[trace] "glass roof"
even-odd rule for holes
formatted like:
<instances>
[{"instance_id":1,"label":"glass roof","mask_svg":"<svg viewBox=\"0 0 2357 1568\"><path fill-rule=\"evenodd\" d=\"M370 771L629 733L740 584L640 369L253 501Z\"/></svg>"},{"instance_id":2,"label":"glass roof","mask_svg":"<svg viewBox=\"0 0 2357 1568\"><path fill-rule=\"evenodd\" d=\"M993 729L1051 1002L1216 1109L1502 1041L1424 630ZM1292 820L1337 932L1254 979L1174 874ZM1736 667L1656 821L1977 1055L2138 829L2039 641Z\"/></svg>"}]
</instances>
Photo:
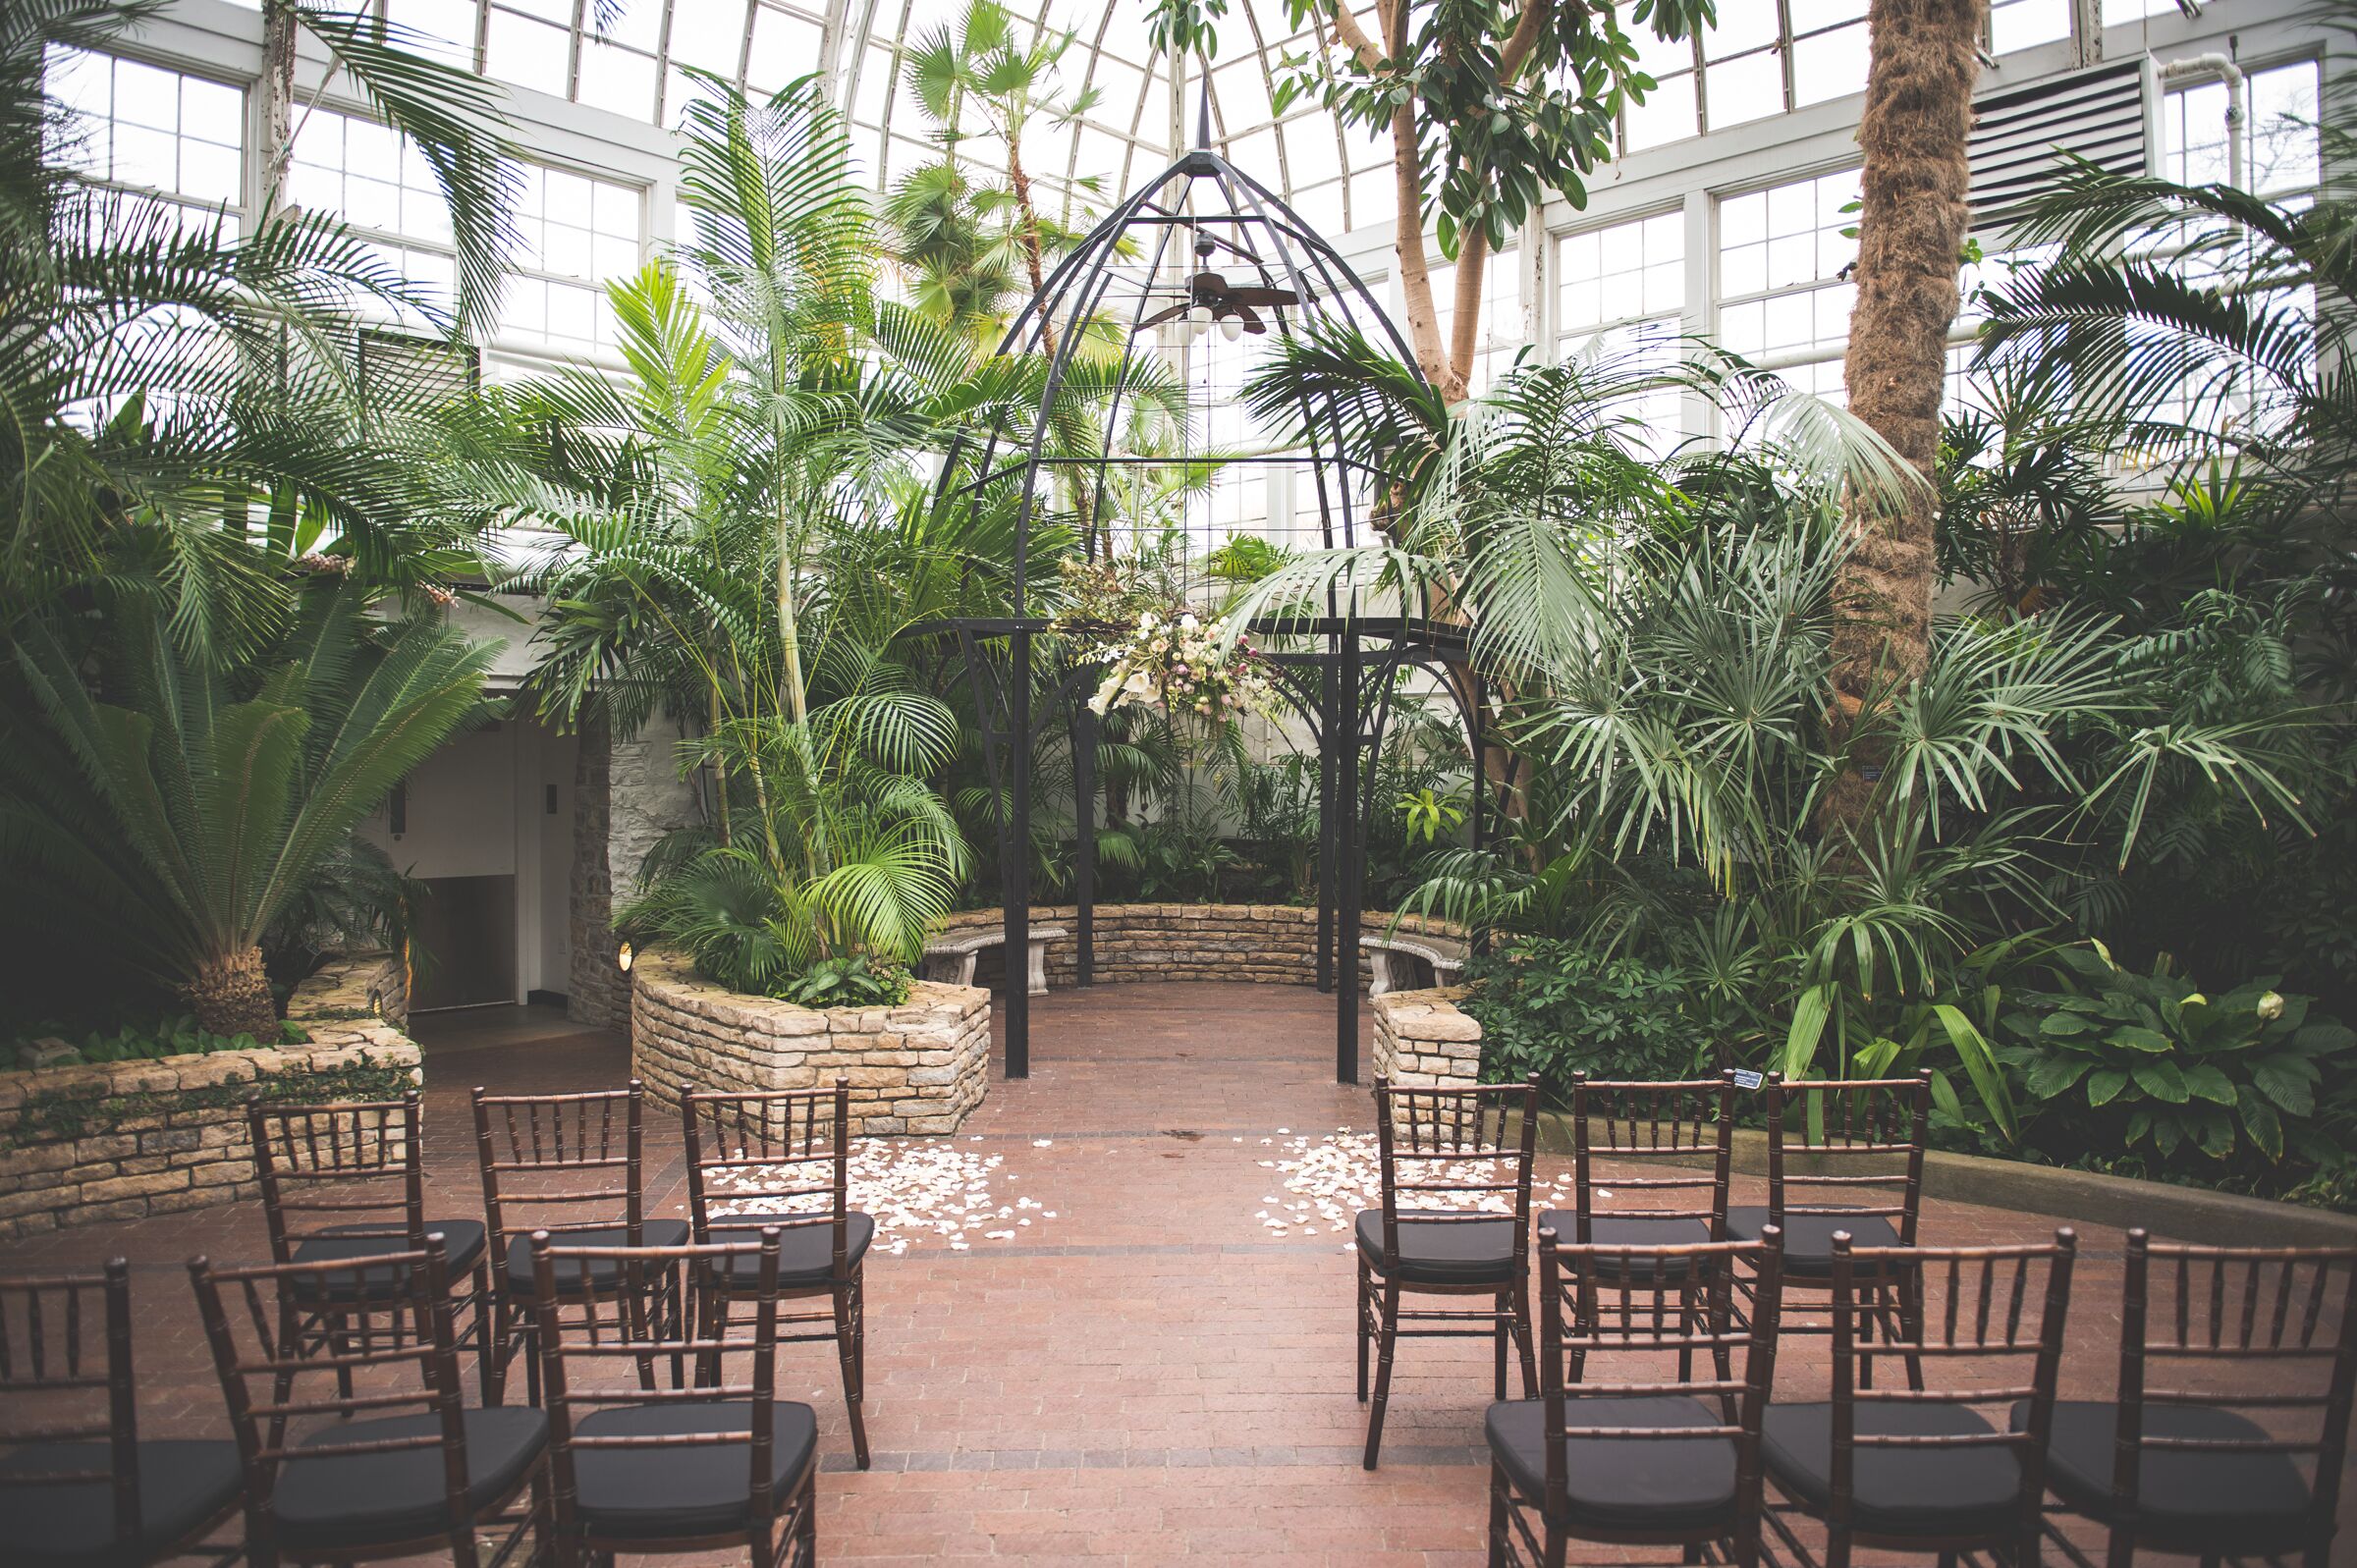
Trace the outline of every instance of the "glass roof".
<instances>
[{"instance_id":1,"label":"glass roof","mask_svg":"<svg viewBox=\"0 0 2357 1568\"><path fill-rule=\"evenodd\" d=\"M935 128L904 81L904 49L960 17L965 0L379 0L390 18L444 41L448 53L494 78L652 124L672 124L698 87L685 66L770 92L810 72L832 72L857 131L860 161L879 189L938 150ZM1662 84L1622 126L1622 148L1633 152L1839 97L1863 87L1866 0L1744 0L1702 39L1670 45L1645 38L1641 63ZM1035 128L1024 149L1025 171L1070 200L1073 181L1095 178L1100 188L1066 210L1104 205L1165 166L1193 134L1196 83L1178 93L1147 42L1148 0L1006 0L1027 33L1070 30L1075 40L1061 64L1061 95L1094 91L1095 103L1077 126ZM1322 233L1388 224L1397 210L1384 138L1340 129L1314 102L1296 104L1281 123L1272 113L1272 88L1284 58L1308 54L1315 41L1288 25L1284 0L1233 0L1210 75L1214 139L1233 160L1283 193ZM2000 54L2070 36L2074 0L1996 0L1990 44ZM974 134L959 149L984 166L1003 166L1005 149ZM2107 0L2112 19L2150 0Z\"/></svg>"}]
</instances>

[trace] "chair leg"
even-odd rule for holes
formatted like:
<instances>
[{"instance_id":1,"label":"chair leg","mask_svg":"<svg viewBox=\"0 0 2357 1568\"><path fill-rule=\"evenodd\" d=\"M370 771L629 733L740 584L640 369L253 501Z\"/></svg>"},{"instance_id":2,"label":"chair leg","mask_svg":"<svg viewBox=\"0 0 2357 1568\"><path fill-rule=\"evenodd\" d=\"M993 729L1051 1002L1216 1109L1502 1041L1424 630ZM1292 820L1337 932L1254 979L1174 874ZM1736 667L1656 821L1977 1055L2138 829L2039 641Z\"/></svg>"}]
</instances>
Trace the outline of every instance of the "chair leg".
<instances>
[{"instance_id":1,"label":"chair leg","mask_svg":"<svg viewBox=\"0 0 2357 1568\"><path fill-rule=\"evenodd\" d=\"M1528 1283L1518 1280L1510 1294L1511 1312L1510 1330L1515 1340L1519 1356L1523 1398L1530 1399L1539 1397L1539 1379L1534 1350Z\"/></svg>"},{"instance_id":2,"label":"chair leg","mask_svg":"<svg viewBox=\"0 0 2357 1568\"><path fill-rule=\"evenodd\" d=\"M1364 1405L1369 1400L1369 1326L1372 1299L1369 1271L1362 1253L1357 1264L1357 1289L1355 1305L1357 1365L1357 1400Z\"/></svg>"},{"instance_id":3,"label":"chair leg","mask_svg":"<svg viewBox=\"0 0 2357 1568\"><path fill-rule=\"evenodd\" d=\"M494 1376L494 1359L489 1352L488 1338L490 1329L485 1320L485 1312L490 1299L487 1263L479 1261L472 1271L469 1311L477 1351L478 1377L483 1404L487 1407L498 1406L504 1392L503 1380Z\"/></svg>"},{"instance_id":4,"label":"chair leg","mask_svg":"<svg viewBox=\"0 0 2357 1568\"><path fill-rule=\"evenodd\" d=\"M1372 1472L1377 1466L1395 1356L1400 1292L1397 1282L1387 1278L1382 1285L1382 1300L1376 1379L1372 1398L1363 1467Z\"/></svg>"},{"instance_id":5,"label":"chair leg","mask_svg":"<svg viewBox=\"0 0 2357 1568\"><path fill-rule=\"evenodd\" d=\"M1504 1401L1507 1396L1507 1344L1509 1333L1518 1340L1518 1316L1512 1311L1510 1292L1501 1292L1494 1300L1493 1341L1494 1355L1494 1399Z\"/></svg>"},{"instance_id":6,"label":"chair leg","mask_svg":"<svg viewBox=\"0 0 2357 1568\"><path fill-rule=\"evenodd\" d=\"M1852 1560L1852 1542L1850 1533L1846 1530L1829 1527L1824 1568L1849 1568Z\"/></svg>"},{"instance_id":7,"label":"chair leg","mask_svg":"<svg viewBox=\"0 0 2357 1568\"><path fill-rule=\"evenodd\" d=\"M865 1471L871 1466L863 1416L863 1371L857 1341L863 1270L854 1271L850 1280L832 1290L837 1341L849 1418L858 1469Z\"/></svg>"},{"instance_id":8,"label":"chair leg","mask_svg":"<svg viewBox=\"0 0 2357 1568\"><path fill-rule=\"evenodd\" d=\"M1490 1507L1488 1537L1488 1568L1507 1568L1509 1520L1509 1505L1506 1478L1494 1458L1490 1482Z\"/></svg>"},{"instance_id":9,"label":"chair leg","mask_svg":"<svg viewBox=\"0 0 2357 1568\"><path fill-rule=\"evenodd\" d=\"M2108 1533L2106 1562L2108 1568L2132 1568L2135 1558L2135 1542L2131 1534L2124 1528L2115 1526Z\"/></svg>"},{"instance_id":10,"label":"chair leg","mask_svg":"<svg viewBox=\"0 0 2357 1568\"><path fill-rule=\"evenodd\" d=\"M1923 1337L1923 1297L1922 1282L1919 1271L1910 1269L1901 1272L1896 1288L1900 1333L1907 1344L1920 1344ZM1925 1385L1920 1356L1908 1354L1904 1358L1910 1390L1922 1391Z\"/></svg>"}]
</instances>

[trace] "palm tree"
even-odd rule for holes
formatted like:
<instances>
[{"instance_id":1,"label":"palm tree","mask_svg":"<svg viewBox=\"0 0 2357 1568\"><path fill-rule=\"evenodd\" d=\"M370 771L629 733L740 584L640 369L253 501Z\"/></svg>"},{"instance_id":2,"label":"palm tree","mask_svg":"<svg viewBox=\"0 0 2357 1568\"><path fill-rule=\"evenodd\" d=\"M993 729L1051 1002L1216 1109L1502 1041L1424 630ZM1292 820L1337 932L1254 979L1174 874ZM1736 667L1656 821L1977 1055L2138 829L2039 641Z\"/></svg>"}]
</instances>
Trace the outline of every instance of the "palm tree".
<instances>
[{"instance_id":1,"label":"palm tree","mask_svg":"<svg viewBox=\"0 0 2357 1568\"><path fill-rule=\"evenodd\" d=\"M1968 143L1988 0L1874 0L1868 11L1870 53L1867 92L1857 136L1863 156L1856 292L1843 373L1851 409L1914 469L1920 480L1888 499L1853 498L1846 512L1850 543L1840 575L1829 726L1837 741L1874 729L1867 707L1919 678L1928 660L1935 563L1932 478L1938 460L1948 331L1955 317L1970 178ZM1868 748L1824 797L1827 826L1853 832L1863 824L1879 760Z\"/></svg>"},{"instance_id":2,"label":"palm tree","mask_svg":"<svg viewBox=\"0 0 2357 1568\"><path fill-rule=\"evenodd\" d=\"M1037 123L1067 128L1093 107L1101 93L1093 87L1067 98L1059 93L1059 64L1074 40L1073 32L1039 29L1026 45L1018 36L1018 23L995 0L970 0L955 28L945 25L922 36L903 62L905 79L947 149L946 168L959 170L959 142L974 137L959 122L969 110L1005 149L1006 182L966 180L962 195L977 225L998 230L987 253L1012 254L1035 294L1043 286L1048 265L1080 236L1040 212L1024 155L1024 138Z\"/></svg>"},{"instance_id":3,"label":"palm tree","mask_svg":"<svg viewBox=\"0 0 2357 1568\"><path fill-rule=\"evenodd\" d=\"M0 858L13 885L44 889L40 899L9 899L5 917L106 952L111 965L186 994L203 1029L270 1040L278 1027L261 946L266 933L347 848L353 830L398 781L483 708L482 677L501 645L474 642L429 620L384 625L369 618L363 593L323 582L306 591L283 636L255 668L232 678L214 658L191 655L150 601L122 602L94 650L77 648L45 623L29 626L14 653L24 691L0 707Z\"/></svg>"}]
</instances>

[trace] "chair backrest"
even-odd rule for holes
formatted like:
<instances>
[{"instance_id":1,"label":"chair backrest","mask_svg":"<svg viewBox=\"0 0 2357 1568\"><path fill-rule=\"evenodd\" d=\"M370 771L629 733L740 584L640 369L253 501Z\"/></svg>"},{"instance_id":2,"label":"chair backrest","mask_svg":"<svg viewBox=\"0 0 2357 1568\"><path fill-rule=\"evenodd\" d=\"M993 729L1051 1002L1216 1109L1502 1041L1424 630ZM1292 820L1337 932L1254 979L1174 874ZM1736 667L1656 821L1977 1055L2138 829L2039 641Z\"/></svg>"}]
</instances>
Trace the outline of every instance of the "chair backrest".
<instances>
[{"instance_id":1,"label":"chair backrest","mask_svg":"<svg viewBox=\"0 0 2357 1568\"><path fill-rule=\"evenodd\" d=\"M1581 1246L1593 1241L1594 1192L1593 1161L1598 1154L1617 1162L1666 1158L1672 1174L1641 1177L1616 1173L1610 1180L1613 1193L1677 1194L1668 1205L1629 1206L1628 1212L1655 1217L1698 1218L1708 1224L1710 1240L1725 1241L1731 1166L1734 1082L1731 1071L1714 1080L1659 1081L1591 1081L1584 1072L1574 1074L1572 1100L1577 1234L1561 1240ZM1692 1169L1695 1157L1708 1153L1713 1159L1708 1170Z\"/></svg>"},{"instance_id":2,"label":"chair backrest","mask_svg":"<svg viewBox=\"0 0 2357 1568\"><path fill-rule=\"evenodd\" d=\"M2312 1529L2328 1531L2335 1518L2357 1379L2357 1248L2255 1249L2154 1244L2141 1228L2128 1231L2113 1494L2123 1508L2136 1500L2143 1449L2304 1456L2313 1468L2310 1484ZM2149 1406L2197 1406L2246 1415L2269 1433L2261 1438L2150 1434L2146 1430Z\"/></svg>"},{"instance_id":3,"label":"chair backrest","mask_svg":"<svg viewBox=\"0 0 2357 1568\"><path fill-rule=\"evenodd\" d=\"M2051 1243L1971 1248L1853 1248L1845 1231L1833 1237L1832 1283L1833 1325L1831 1523L1850 1527L1857 1450L1874 1447L1961 1451L1976 1447L2002 1447L2012 1452L2022 1481L2016 1515L2004 1539L2033 1540L2042 1514L2046 1458L2075 1254L2075 1233L2065 1226ZM1857 1408L1868 1403L1949 1406L1981 1415L1989 1430L1940 1434L1880 1434L1857 1432ZM1887 1306L1881 1281L1911 1268L1924 1294L1912 1341ZM1877 1360L1897 1360L1921 1376L1898 1379L1874 1378ZM2014 1405L2026 1405L2025 1420L2012 1422Z\"/></svg>"},{"instance_id":4,"label":"chair backrest","mask_svg":"<svg viewBox=\"0 0 2357 1568\"><path fill-rule=\"evenodd\" d=\"M490 1255L495 1260L508 1257L511 1224L520 1233L622 1228L631 1245L643 1244L642 1083L634 1078L624 1089L549 1095L491 1095L478 1086L471 1092Z\"/></svg>"},{"instance_id":5,"label":"chair backrest","mask_svg":"<svg viewBox=\"0 0 2357 1568\"><path fill-rule=\"evenodd\" d=\"M589 1450L633 1450L645 1453L741 1442L749 1447L747 1478L755 1539L763 1540L775 1505L772 1489L779 1265L780 1230L772 1225L745 1243L670 1247L567 1247L562 1236L536 1230L530 1239L535 1278L534 1308L550 1434L551 1477L559 1529L568 1529L579 1501L576 1456ZM726 1273L735 1257L758 1256L758 1275L752 1291L733 1290L734 1302L751 1297L754 1307L749 1335L732 1335L727 1313L691 1315L709 1333L681 1324L682 1338L664 1337L662 1315L646 1311L648 1275L681 1267ZM749 1419L743 1428L695 1433L638 1433L580 1435L575 1429L580 1417L605 1406L746 1401ZM659 1355L688 1356L706 1371L692 1387L664 1389L586 1373L591 1367L634 1363L643 1368ZM558 1269L582 1277L597 1277L599 1263L610 1263L621 1288L611 1294L558 1292ZM747 1355L750 1382L727 1380L726 1357Z\"/></svg>"},{"instance_id":6,"label":"chair backrest","mask_svg":"<svg viewBox=\"0 0 2357 1568\"><path fill-rule=\"evenodd\" d=\"M130 1542L142 1539L128 1262L119 1257L106 1263L103 1273L0 1276L0 1394L13 1407L30 1406L40 1413L35 1426L0 1425L0 1449L39 1449L67 1443L104 1441L109 1449L104 1469L62 1465L44 1470L21 1469L0 1473L0 1487L104 1482L111 1487L116 1541Z\"/></svg>"},{"instance_id":7,"label":"chair backrest","mask_svg":"<svg viewBox=\"0 0 2357 1568\"><path fill-rule=\"evenodd\" d=\"M1403 1212L1421 1223L1470 1223L1512 1217L1517 1271L1527 1256L1532 1169L1539 1101L1536 1076L1519 1083L1450 1089L1403 1086L1379 1077L1374 1088L1386 1260L1395 1267L1399 1257L1398 1223Z\"/></svg>"},{"instance_id":8,"label":"chair backrest","mask_svg":"<svg viewBox=\"0 0 2357 1568\"><path fill-rule=\"evenodd\" d=\"M1767 1085L1769 1209L1771 1220L1788 1229L1790 1216L1836 1213L1853 1217L1877 1216L1888 1219L1903 1244L1916 1241L1931 1096L1931 1077L1927 1071L1910 1078L1792 1081L1772 1074Z\"/></svg>"},{"instance_id":9,"label":"chair backrest","mask_svg":"<svg viewBox=\"0 0 2357 1568\"><path fill-rule=\"evenodd\" d=\"M421 1107L418 1092L411 1089L398 1101L314 1105L247 1103L248 1129L275 1261L288 1264L297 1244L319 1231L335 1226L363 1225L384 1230L388 1251L421 1251L425 1243Z\"/></svg>"},{"instance_id":10,"label":"chair backrest","mask_svg":"<svg viewBox=\"0 0 2357 1568\"><path fill-rule=\"evenodd\" d=\"M838 1275L848 1267L849 1164L850 1116L848 1079L839 1078L832 1088L745 1093L684 1090L681 1097L693 1234L698 1243L709 1241L715 1222L726 1228L748 1228L774 1217L783 1224L819 1216L832 1219Z\"/></svg>"},{"instance_id":11,"label":"chair backrest","mask_svg":"<svg viewBox=\"0 0 2357 1568\"><path fill-rule=\"evenodd\" d=\"M256 1561L266 1559L270 1507L279 1465L296 1453L311 1458L439 1449L445 1484L445 1536L471 1539L463 1405L446 1252L438 1232L419 1249L313 1263L217 1269L201 1255L187 1265L246 1476L249 1545ZM305 1350L299 1322L279 1310L282 1299L318 1300L355 1271L392 1278L396 1285L371 1310L343 1324L328 1355ZM418 1414L436 1417L432 1430L411 1436L336 1442L337 1420L358 1416L376 1419Z\"/></svg>"},{"instance_id":12,"label":"chair backrest","mask_svg":"<svg viewBox=\"0 0 2357 1568\"><path fill-rule=\"evenodd\" d=\"M1545 1407L1547 1502L1552 1513L1567 1507L1566 1409L1574 1396L1691 1397L1719 1407L1720 1425L1678 1428L1607 1428L1581 1425L1582 1436L1659 1439L1726 1438L1736 1444L1739 1537L1756 1533L1762 1496L1761 1435L1774 1379L1782 1271L1781 1233L1770 1224L1757 1242L1717 1242L1665 1246L1563 1245L1550 1227L1539 1230L1541 1386ZM1755 1271L1756 1293L1748 1324L1731 1312L1731 1279L1738 1262ZM1591 1378L1592 1357L1608 1355L1609 1378ZM1676 1371L1648 1377L1645 1367L1668 1360Z\"/></svg>"}]
</instances>

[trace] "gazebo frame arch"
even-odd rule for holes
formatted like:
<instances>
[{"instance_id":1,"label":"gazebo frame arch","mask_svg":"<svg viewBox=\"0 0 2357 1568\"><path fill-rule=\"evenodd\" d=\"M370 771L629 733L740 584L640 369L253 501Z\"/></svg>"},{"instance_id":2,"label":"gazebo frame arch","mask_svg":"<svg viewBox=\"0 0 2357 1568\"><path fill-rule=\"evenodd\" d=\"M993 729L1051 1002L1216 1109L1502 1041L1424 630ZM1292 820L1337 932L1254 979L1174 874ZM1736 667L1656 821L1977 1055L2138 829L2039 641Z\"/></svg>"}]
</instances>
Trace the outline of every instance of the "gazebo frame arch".
<instances>
[{"instance_id":1,"label":"gazebo frame arch","mask_svg":"<svg viewBox=\"0 0 2357 1568\"><path fill-rule=\"evenodd\" d=\"M1247 267L1245 330L1294 338L1304 319L1335 319L1350 311L1379 326L1403 363L1415 363L1405 342L1342 257L1265 186L1210 148L1207 120L1197 146L1118 205L1053 270L1002 338L1000 355L1047 352L1047 380L1027 431L993 430L955 441L936 488L935 505L981 505L993 486L1019 483L1009 615L939 622L929 634L956 638L967 674L1000 818L1006 1075L1029 1076L1029 996L1019 977L1030 935L1030 758L1052 725L1065 726L1073 758L1077 981L1094 984L1094 768L1099 719L1087 703L1104 671L1070 661L1040 681L1035 643L1055 622L1033 613L1029 556L1044 473L1090 490L1100 516L1110 470L1205 460L1114 452L1134 351L1125 348L1105 422L1105 451L1073 459L1047 452L1050 418L1087 326L1110 321L1132 340L1192 308L1232 313L1238 285L1202 283L1213 258L1227 271ZM1461 625L1401 614L1370 615L1331 594L1323 617L1264 618L1246 629L1287 645L1259 655L1285 675L1273 684L1315 740L1319 759L1317 986L1336 995L1336 1078L1353 1084L1359 1078L1357 959L1363 904L1363 847L1380 759L1403 671L1427 671L1451 696L1476 776L1469 825L1476 848L1486 840L1489 811L1481 777L1484 695ZM1302 407L1305 450L1217 459L1222 470L1289 467L1314 485L1318 536L1327 549L1366 542L1387 475L1343 453L1339 411ZM1142 273L1117 265L1122 242L1142 233L1151 256ZM1191 242L1192 257L1170 253L1180 235Z\"/></svg>"}]
</instances>

